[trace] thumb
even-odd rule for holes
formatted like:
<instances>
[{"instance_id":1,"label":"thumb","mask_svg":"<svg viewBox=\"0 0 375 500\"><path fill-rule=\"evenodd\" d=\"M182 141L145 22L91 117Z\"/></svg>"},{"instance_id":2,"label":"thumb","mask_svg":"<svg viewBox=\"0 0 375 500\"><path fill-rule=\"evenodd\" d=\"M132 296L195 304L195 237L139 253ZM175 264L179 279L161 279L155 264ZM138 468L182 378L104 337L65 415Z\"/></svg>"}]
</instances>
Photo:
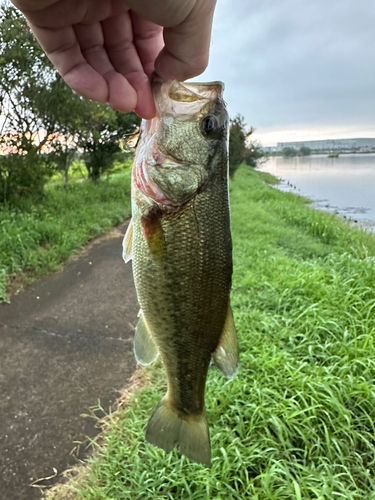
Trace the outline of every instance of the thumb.
<instances>
[{"instance_id":1,"label":"thumb","mask_svg":"<svg viewBox=\"0 0 375 500\"><path fill-rule=\"evenodd\" d=\"M164 79L173 79L181 81L197 76L205 70L208 64L211 36L213 16L216 3L216 0L198 0L189 15L177 26L165 28L163 32L165 45L155 62L155 69L157 74Z\"/></svg>"}]
</instances>

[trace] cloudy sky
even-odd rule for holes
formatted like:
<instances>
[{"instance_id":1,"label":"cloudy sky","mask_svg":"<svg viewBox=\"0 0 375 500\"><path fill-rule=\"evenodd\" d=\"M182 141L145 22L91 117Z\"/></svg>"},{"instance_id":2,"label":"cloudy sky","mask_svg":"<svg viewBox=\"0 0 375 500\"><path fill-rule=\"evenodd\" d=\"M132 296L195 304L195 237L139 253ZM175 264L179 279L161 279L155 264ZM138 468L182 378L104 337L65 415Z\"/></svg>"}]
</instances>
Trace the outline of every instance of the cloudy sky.
<instances>
[{"instance_id":1,"label":"cloudy sky","mask_svg":"<svg viewBox=\"0 0 375 500\"><path fill-rule=\"evenodd\" d=\"M256 128L254 136L265 145L272 145L279 141L359 137L375 137L375 1L368 0L218 0L214 23L210 63L208 68L199 80L223 80L226 85L225 98L232 116L240 112L248 124Z\"/></svg>"}]
</instances>

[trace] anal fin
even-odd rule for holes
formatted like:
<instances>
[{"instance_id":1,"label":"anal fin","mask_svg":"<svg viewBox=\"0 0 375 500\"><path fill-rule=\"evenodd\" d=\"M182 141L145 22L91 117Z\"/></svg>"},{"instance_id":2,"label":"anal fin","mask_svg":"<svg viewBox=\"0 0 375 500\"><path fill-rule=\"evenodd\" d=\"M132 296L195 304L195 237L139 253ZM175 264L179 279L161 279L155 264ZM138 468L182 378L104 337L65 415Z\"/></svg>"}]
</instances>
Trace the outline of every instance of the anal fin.
<instances>
[{"instance_id":1,"label":"anal fin","mask_svg":"<svg viewBox=\"0 0 375 500\"><path fill-rule=\"evenodd\" d=\"M237 333L236 332L232 310L229 304L227 315L222 334L220 338L219 343L213 355L213 362L224 375L227 379L231 379L235 378L239 370L239 354Z\"/></svg>"},{"instance_id":2,"label":"anal fin","mask_svg":"<svg viewBox=\"0 0 375 500\"><path fill-rule=\"evenodd\" d=\"M126 263L132 259L132 251L133 229L133 220L131 219L124 237L123 244L123 252L122 256L124 261Z\"/></svg>"},{"instance_id":3,"label":"anal fin","mask_svg":"<svg viewBox=\"0 0 375 500\"><path fill-rule=\"evenodd\" d=\"M149 328L143 315L140 310L140 316L135 330L134 345L134 351L135 357L137 362L143 365L149 365L157 359L158 355L158 350L153 339Z\"/></svg>"}]
</instances>

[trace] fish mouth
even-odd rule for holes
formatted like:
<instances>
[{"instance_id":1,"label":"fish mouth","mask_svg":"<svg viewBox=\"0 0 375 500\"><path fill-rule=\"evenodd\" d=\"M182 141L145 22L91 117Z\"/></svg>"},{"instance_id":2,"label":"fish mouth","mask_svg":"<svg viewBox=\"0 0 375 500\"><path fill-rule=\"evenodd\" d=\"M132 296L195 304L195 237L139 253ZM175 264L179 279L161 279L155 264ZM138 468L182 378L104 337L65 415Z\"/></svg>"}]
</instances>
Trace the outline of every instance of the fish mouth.
<instances>
[{"instance_id":1,"label":"fish mouth","mask_svg":"<svg viewBox=\"0 0 375 500\"><path fill-rule=\"evenodd\" d=\"M153 145L152 153L151 154L154 161L153 166L157 168L162 167L172 168L178 166L188 166L188 164L182 160L170 154L166 155L161 152L159 148L156 139Z\"/></svg>"},{"instance_id":2,"label":"fish mouth","mask_svg":"<svg viewBox=\"0 0 375 500\"><path fill-rule=\"evenodd\" d=\"M143 139L145 146L143 149L143 153L149 165L172 167L175 165L182 166L186 164L183 160L168 154L167 155L161 152L157 141L157 134L162 126L162 119L157 115L155 118L142 122L141 139Z\"/></svg>"},{"instance_id":3,"label":"fish mouth","mask_svg":"<svg viewBox=\"0 0 375 500\"><path fill-rule=\"evenodd\" d=\"M132 172L133 179L136 185L141 192L147 197L153 200L157 203L163 205L167 205L176 206L173 202L166 197L162 191L152 179L148 174L148 170L150 165L145 158L144 160L136 164Z\"/></svg>"},{"instance_id":4,"label":"fish mouth","mask_svg":"<svg viewBox=\"0 0 375 500\"><path fill-rule=\"evenodd\" d=\"M162 167L172 168L177 166L180 167L188 167L190 164L183 160L171 154L170 153L166 154L162 152L158 143L158 135L156 130L153 135L148 139L145 152L145 156L146 164L155 168Z\"/></svg>"},{"instance_id":5,"label":"fish mouth","mask_svg":"<svg viewBox=\"0 0 375 500\"><path fill-rule=\"evenodd\" d=\"M185 115L189 121L194 121L206 102L213 101L218 99L222 100L224 89L224 83L216 81L206 83L194 82L187 82L181 83L174 80L163 80L154 72L151 77L151 86L157 113L155 118L142 122L142 134L148 143L147 152L151 152L152 158L148 157L148 161L150 164L154 162L160 167L188 166L185 161L170 154L165 154L161 152L156 140L156 135L163 124L163 117L168 116Z\"/></svg>"},{"instance_id":6,"label":"fish mouth","mask_svg":"<svg viewBox=\"0 0 375 500\"><path fill-rule=\"evenodd\" d=\"M176 107L180 102L184 107L188 106L192 108L200 108L203 100L205 101L209 100L222 99L225 86L223 82L219 81L207 82L180 82L173 80L163 80L154 72L151 78L151 86L157 110L157 114L160 116L166 112L168 112L167 107L172 108L169 111L176 112Z\"/></svg>"},{"instance_id":7,"label":"fish mouth","mask_svg":"<svg viewBox=\"0 0 375 500\"><path fill-rule=\"evenodd\" d=\"M133 179L139 190L146 196L152 199L159 204L172 207L176 207L181 204L174 202L168 198L153 180L149 173L150 168L168 168L188 166L182 161L169 155L164 155L159 149L156 138L156 130L153 135L147 139L140 145L134 160ZM150 122L145 122L146 129ZM147 131L145 131L147 138Z\"/></svg>"}]
</instances>

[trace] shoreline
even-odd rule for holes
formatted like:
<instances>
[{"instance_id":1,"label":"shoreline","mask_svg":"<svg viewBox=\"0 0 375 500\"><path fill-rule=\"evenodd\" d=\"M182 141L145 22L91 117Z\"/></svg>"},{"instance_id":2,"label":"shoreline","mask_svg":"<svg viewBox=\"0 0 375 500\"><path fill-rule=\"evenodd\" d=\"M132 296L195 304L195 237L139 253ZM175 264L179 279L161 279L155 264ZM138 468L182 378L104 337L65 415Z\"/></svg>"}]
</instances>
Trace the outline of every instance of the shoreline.
<instances>
[{"instance_id":1,"label":"shoreline","mask_svg":"<svg viewBox=\"0 0 375 500\"><path fill-rule=\"evenodd\" d=\"M273 176L280 182L272 186L282 192L296 194L310 200L312 208L332 214L337 215L340 219L344 219L353 227L360 228L375 235L375 219L358 218L356 215L361 215L367 213L370 209L363 207L340 207L336 205L331 205L330 200L317 198L303 194L298 186L292 184L286 179L277 176ZM264 172L262 169L254 169L258 172Z\"/></svg>"}]
</instances>

